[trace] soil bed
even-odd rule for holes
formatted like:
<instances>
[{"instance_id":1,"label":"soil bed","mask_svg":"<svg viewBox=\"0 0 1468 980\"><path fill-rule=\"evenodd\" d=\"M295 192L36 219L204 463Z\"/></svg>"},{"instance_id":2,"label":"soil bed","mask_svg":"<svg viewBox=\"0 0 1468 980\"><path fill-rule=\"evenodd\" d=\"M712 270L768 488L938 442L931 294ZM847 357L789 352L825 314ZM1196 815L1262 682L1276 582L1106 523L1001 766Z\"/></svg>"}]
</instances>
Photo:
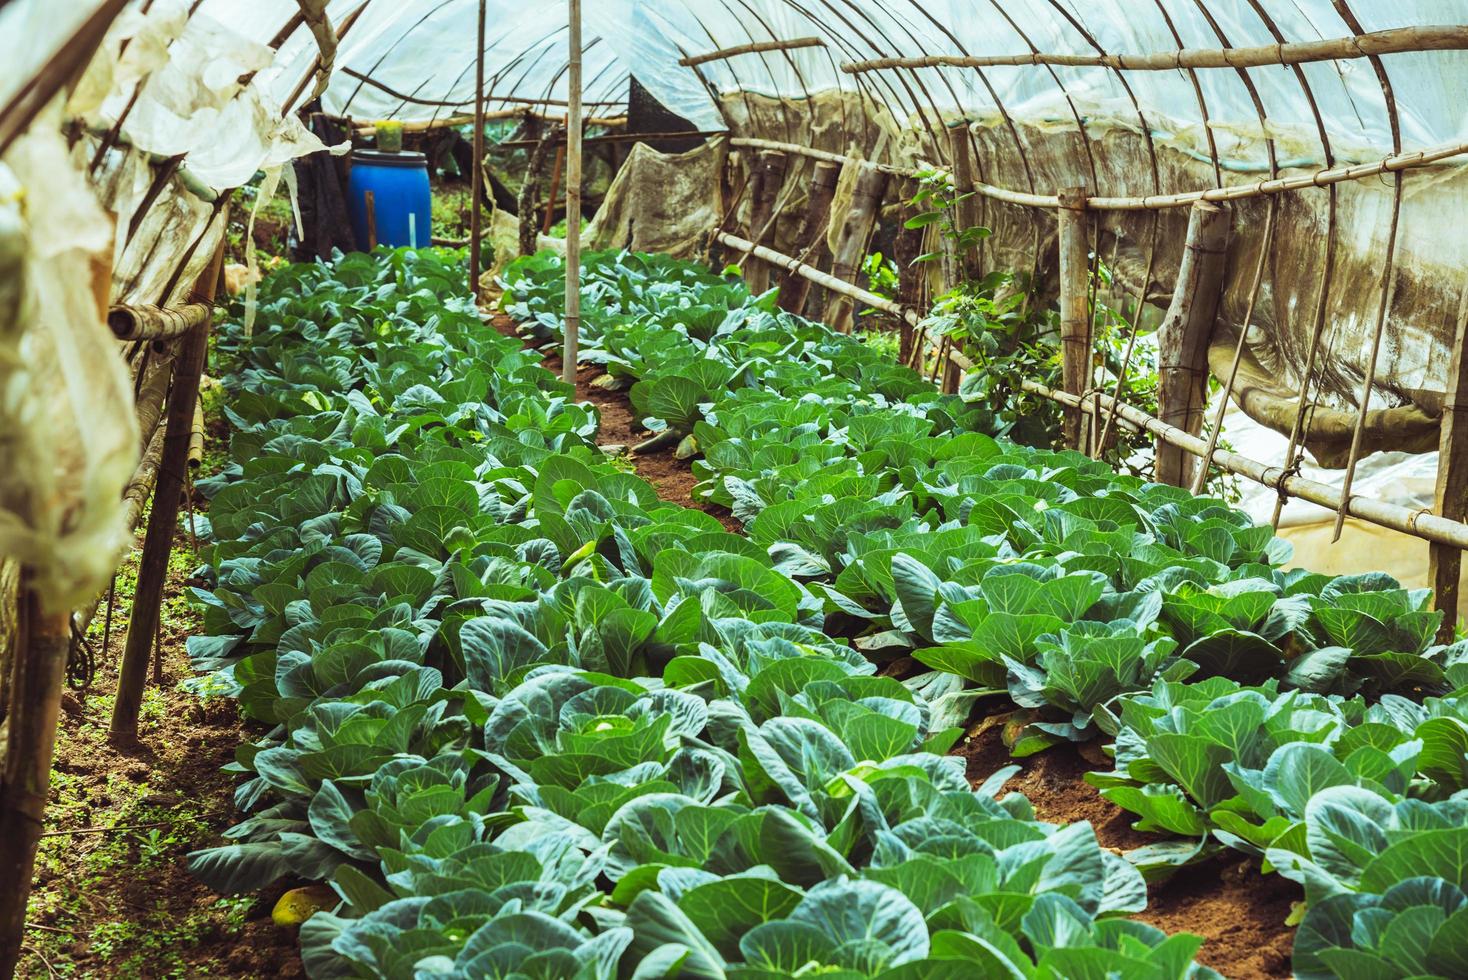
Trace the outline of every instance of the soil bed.
<instances>
[{"instance_id":1,"label":"soil bed","mask_svg":"<svg viewBox=\"0 0 1468 980\"><path fill-rule=\"evenodd\" d=\"M190 850L222 843L221 832L239 820L232 801L235 778L220 768L233 759L235 747L262 734L241 721L232 699L203 698L178 686L192 675L184 640L200 626L185 597L188 575L197 562L186 533L177 534L166 587L161 640L163 683L146 688L138 749L122 751L108 745L107 732L137 567L136 552L121 567L110 643L102 650L102 611L88 636L97 652L97 672L89 694L66 696L57 741L45 835L39 849L26 933L27 954L16 976L283 978L303 977L294 931L275 927L269 914L284 885L257 896L226 897L213 892L188 873L184 858Z\"/></svg>"},{"instance_id":2,"label":"soil bed","mask_svg":"<svg viewBox=\"0 0 1468 980\"><path fill-rule=\"evenodd\" d=\"M1294 928L1286 925L1294 903L1304 897L1298 886L1276 874L1263 874L1256 862L1228 851L1211 861L1183 869L1167 881L1149 886L1148 908L1133 917L1171 933L1188 932L1206 939L1196 959L1234 980L1289 977ZM1009 779L1004 790L1022 793L1032 802L1038 819L1055 823L1091 822L1101 846L1120 852L1166 840L1163 836L1132 830L1136 817L1107 800L1082 778L1087 771L1111 769L1110 765L1086 759L1078 747L1066 743L1025 759L1012 759L1001 737L1001 727L996 725L957 745L953 752L967 759L969 779L977 785L1003 766L1017 764L1022 770Z\"/></svg>"}]
</instances>

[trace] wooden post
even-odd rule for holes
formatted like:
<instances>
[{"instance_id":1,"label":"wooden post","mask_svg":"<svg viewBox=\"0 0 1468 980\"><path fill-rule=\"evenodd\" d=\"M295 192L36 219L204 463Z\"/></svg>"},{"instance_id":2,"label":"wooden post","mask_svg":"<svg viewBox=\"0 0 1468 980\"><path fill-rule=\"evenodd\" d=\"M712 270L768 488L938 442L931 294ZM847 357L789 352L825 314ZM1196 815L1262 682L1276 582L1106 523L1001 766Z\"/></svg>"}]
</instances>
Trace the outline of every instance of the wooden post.
<instances>
[{"instance_id":1,"label":"wooden post","mask_svg":"<svg viewBox=\"0 0 1468 980\"><path fill-rule=\"evenodd\" d=\"M30 572L22 568L14 654L10 667L10 699L0 787L0 881L10 883L0 888L0 977L12 977L20 958L36 851L43 823L70 638L67 612L44 609L38 595L29 587Z\"/></svg>"},{"instance_id":2,"label":"wooden post","mask_svg":"<svg viewBox=\"0 0 1468 980\"><path fill-rule=\"evenodd\" d=\"M1446 397L1443 409L1434 509L1438 515L1460 522L1468 517L1468 289L1464 289L1460 308L1452 357L1449 366ZM1437 640L1442 643L1452 643L1458 619L1462 550L1446 545L1433 543L1429 545L1429 579L1435 594L1435 608L1444 614Z\"/></svg>"},{"instance_id":3,"label":"wooden post","mask_svg":"<svg viewBox=\"0 0 1468 980\"><path fill-rule=\"evenodd\" d=\"M948 129L953 166L953 179L954 189L961 198L957 205L957 230L961 231L981 226L980 201L974 192L975 176L970 132L966 124ZM961 250L958 256L957 271L967 280L977 279L983 272L978 246Z\"/></svg>"},{"instance_id":4,"label":"wooden post","mask_svg":"<svg viewBox=\"0 0 1468 980\"><path fill-rule=\"evenodd\" d=\"M126 747L137 743L138 722L149 664L159 626L168 565L184 487L194 414L207 353L211 319L207 319L183 337L175 363L174 376L166 411L163 450L139 568L137 584L119 674L119 681L108 738L116 745ZM196 289L196 300L212 304L224 256L223 242Z\"/></svg>"},{"instance_id":5,"label":"wooden post","mask_svg":"<svg viewBox=\"0 0 1468 980\"><path fill-rule=\"evenodd\" d=\"M365 194L365 203L368 245L369 251L374 250L378 244L375 205L375 193L369 189Z\"/></svg>"},{"instance_id":6,"label":"wooden post","mask_svg":"<svg viewBox=\"0 0 1468 980\"><path fill-rule=\"evenodd\" d=\"M470 233L469 288L472 296L478 300L482 243L481 198L483 185L485 89L486 0L479 0L477 23L476 82L472 152Z\"/></svg>"},{"instance_id":7,"label":"wooden post","mask_svg":"<svg viewBox=\"0 0 1468 980\"><path fill-rule=\"evenodd\" d=\"M1200 202L1191 209L1186 245L1171 305L1159 330L1159 419L1192 435L1201 434L1206 406L1208 368L1207 353L1222 297L1232 212L1216 205ZM1156 449L1156 481L1182 487L1191 487L1196 459L1175 445L1159 442Z\"/></svg>"},{"instance_id":8,"label":"wooden post","mask_svg":"<svg viewBox=\"0 0 1468 980\"><path fill-rule=\"evenodd\" d=\"M808 205L795 239L797 254L815 253L820 251L828 230L831 206L840 170L838 165L825 161L814 163L808 195ZM803 277L787 270L780 283L780 304L783 309L796 314L802 314L809 296L811 283Z\"/></svg>"},{"instance_id":9,"label":"wooden post","mask_svg":"<svg viewBox=\"0 0 1468 980\"><path fill-rule=\"evenodd\" d=\"M582 45L581 0L569 0L569 38L566 185L567 207L565 322L562 379L573 385L576 381L580 322L581 191L582 173ZM533 220L533 215L527 215L525 220Z\"/></svg>"},{"instance_id":10,"label":"wooden post","mask_svg":"<svg viewBox=\"0 0 1468 980\"><path fill-rule=\"evenodd\" d=\"M900 213L902 223L895 237L893 257L898 269L899 283L897 300L902 306L915 309L923 308L928 269L926 263L913 264L923 253L923 244L926 232L921 228L908 228L905 223L919 212L910 202L916 192L916 183L909 179L900 184L898 194L904 203ZM898 362L908 364L913 358L914 328L906 319L899 318L900 341Z\"/></svg>"},{"instance_id":11,"label":"wooden post","mask_svg":"<svg viewBox=\"0 0 1468 980\"><path fill-rule=\"evenodd\" d=\"M773 229L777 200L785 178L788 158L784 152L765 150L757 154L751 188L751 212L748 239L758 245L764 245ZM760 260L750 259L745 275L750 292L758 296L769 289L770 268Z\"/></svg>"},{"instance_id":12,"label":"wooden post","mask_svg":"<svg viewBox=\"0 0 1468 980\"><path fill-rule=\"evenodd\" d=\"M1060 325L1062 348L1062 388L1068 394L1081 395L1089 385L1092 366L1092 328L1089 304L1090 270L1086 187L1064 188L1059 195L1059 231ZM1068 407L1064 413L1063 437L1066 447L1079 449L1086 445L1083 412Z\"/></svg>"},{"instance_id":13,"label":"wooden post","mask_svg":"<svg viewBox=\"0 0 1468 980\"><path fill-rule=\"evenodd\" d=\"M542 234L549 235L554 225L554 212L557 199L560 193L560 187L565 159L566 146L562 144L557 147L557 153L552 170L552 179L545 206L541 229Z\"/></svg>"},{"instance_id":14,"label":"wooden post","mask_svg":"<svg viewBox=\"0 0 1468 980\"><path fill-rule=\"evenodd\" d=\"M857 180L850 209L843 218L833 252L832 275L838 279L853 283L864 257L868 242L874 228L889 181L889 174L865 165ZM850 297L837 295L828 306L826 320L828 325L841 332L851 333L854 322L854 307Z\"/></svg>"}]
</instances>

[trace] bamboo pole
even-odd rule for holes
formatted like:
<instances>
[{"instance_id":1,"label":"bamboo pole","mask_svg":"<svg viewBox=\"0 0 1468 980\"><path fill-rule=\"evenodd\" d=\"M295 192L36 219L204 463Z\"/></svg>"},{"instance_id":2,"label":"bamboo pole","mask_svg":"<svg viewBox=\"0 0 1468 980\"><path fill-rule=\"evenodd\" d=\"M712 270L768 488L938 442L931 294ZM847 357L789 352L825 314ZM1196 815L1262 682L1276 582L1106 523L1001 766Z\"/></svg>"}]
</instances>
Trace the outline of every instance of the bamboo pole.
<instances>
[{"instance_id":1,"label":"bamboo pole","mask_svg":"<svg viewBox=\"0 0 1468 980\"><path fill-rule=\"evenodd\" d=\"M580 322L580 293L582 165L582 41L581 0L569 0L568 15L568 35L569 41L566 182L567 209L565 323L562 375L564 381L572 385L576 381Z\"/></svg>"},{"instance_id":2,"label":"bamboo pole","mask_svg":"<svg viewBox=\"0 0 1468 980\"><path fill-rule=\"evenodd\" d=\"M832 274L835 279L848 282L852 281L861 265L889 183L890 175L880 170L865 168L857 177L849 210L844 216L832 250ZM848 297L838 293L835 301L828 306L825 320L832 328L844 333L850 333L854 324L854 308Z\"/></svg>"},{"instance_id":3,"label":"bamboo pole","mask_svg":"<svg viewBox=\"0 0 1468 980\"><path fill-rule=\"evenodd\" d=\"M776 204L786 176L788 156L780 151L760 151L754 162L754 173L751 185L751 205L748 235L756 244L763 244L769 235L778 216ZM770 267L757 261L750 264L744 276L751 293L759 296L769 288Z\"/></svg>"},{"instance_id":4,"label":"bamboo pole","mask_svg":"<svg viewBox=\"0 0 1468 980\"><path fill-rule=\"evenodd\" d=\"M785 40L776 40L739 45L681 58L677 64L684 67L694 67L718 60L725 60L745 54L775 51L785 51L826 46L822 38L811 36Z\"/></svg>"},{"instance_id":5,"label":"bamboo pole","mask_svg":"<svg viewBox=\"0 0 1468 980\"><path fill-rule=\"evenodd\" d=\"M848 281L824 272L794 258L763 246L757 246L747 240L721 231L716 236L717 240L727 247L749 255L803 277L837 295L891 314L914 326L920 322L921 314L915 309L903 306L886 298L856 286ZM971 363L964 368L972 367Z\"/></svg>"},{"instance_id":6,"label":"bamboo pole","mask_svg":"<svg viewBox=\"0 0 1468 980\"><path fill-rule=\"evenodd\" d=\"M190 437L208 346L211 319L207 318L184 338L175 363L173 383L166 410L163 447L122 660L119 667L119 682L108 738L118 746L136 745L139 714L151 657L159 624L168 564L184 486ZM224 242L194 291L204 303L212 303L224 257Z\"/></svg>"},{"instance_id":7,"label":"bamboo pole","mask_svg":"<svg viewBox=\"0 0 1468 980\"><path fill-rule=\"evenodd\" d=\"M182 336L199 325L209 313L208 307L201 304L188 304L178 307L163 307L152 305L114 305L109 309L107 321L116 338L121 341L164 340Z\"/></svg>"},{"instance_id":8,"label":"bamboo pole","mask_svg":"<svg viewBox=\"0 0 1468 980\"><path fill-rule=\"evenodd\" d=\"M820 251L827 236L831 207L840 170L838 166L826 161L818 161L814 164L808 192L807 207L795 239L804 256L808 257ZM783 309L799 315L804 311L810 290L811 281L787 269L780 282L780 304Z\"/></svg>"},{"instance_id":9,"label":"bamboo pole","mask_svg":"<svg viewBox=\"0 0 1468 980\"><path fill-rule=\"evenodd\" d=\"M1058 210L1059 230L1060 325L1063 387L1067 393L1078 395L1088 389L1092 370L1092 328L1090 314L1090 252L1085 187L1078 186L1062 191ZM1081 412L1069 408L1064 414L1063 437L1066 446L1077 449L1084 445L1084 418Z\"/></svg>"},{"instance_id":10,"label":"bamboo pole","mask_svg":"<svg viewBox=\"0 0 1468 980\"><path fill-rule=\"evenodd\" d=\"M954 189L959 198L956 208L958 231L981 226L982 221L978 208L978 198L974 190L975 176L972 145L967 125L948 128L953 168L952 174ZM959 268L966 279L976 279L981 272L978 250L975 246L956 256Z\"/></svg>"},{"instance_id":11,"label":"bamboo pole","mask_svg":"<svg viewBox=\"0 0 1468 980\"><path fill-rule=\"evenodd\" d=\"M1461 521L1468 517L1468 288L1464 288L1460 306L1443 410L1439 460L1435 488L1435 512L1444 518ZM1443 613L1444 619L1439 631L1439 642L1449 643L1453 640L1458 619L1462 556L1461 549L1434 542L1429 548L1429 581L1434 591L1436 609Z\"/></svg>"},{"instance_id":12,"label":"bamboo pole","mask_svg":"<svg viewBox=\"0 0 1468 980\"><path fill-rule=\"evenodd\" d=\"M1161 420L1195 436L1201 434L1206 402L1208 370L1207 354L1224 288L1231 213L1214 205L1200 202L1191 213L1183 256L1171 304L1159 330L1159 361L1158 414ZM1175 486L1186 487L1192 483L1193 460L1174 445L1160 441L1156 450L1155 480Z\"/></svg>"},{"instance_id":13,"label":"bamboo pole","mask_svg":"<svg viewBox=\"0 0 1468 980\"><path fill-rule=\"evenodd\" d=\"M1368 58L1389 54L1468 50L1468 26L1443 25L1394 29L1331 39L1237 48L1197 48L1147 54L1088 54L1042 53L984 56L934 55L872 59L842 63L841 70L849 75L886 69L1019 67L1028 66L1089 67L1134 71L1161 71L1222 68L1235 69L1298 65L1318 62Z\"/></svg>"},{"instance_id":14,"label":"bamboo pole","mask_svg":"<svg viewBox=\"0 0 1468 980\"><path fill-rule=\"evenodd\" d=\"M544 214L540 230L542 235L549 235L554 223L554 213L556 201L559 195L565 161L566 149L564 142L557 145L556 157L552 169L552 179L545 203Z\"/></svg>"},{"instance_id":15,"label":"bamboo pole","mask_svg":"<svg viewBox=\"0 0 1468 980\"><path fill-rule=\"evenodd\" d=\"M477 21L476 82L472 150L469 279L470 294L478 302L482 244L481 199L483 191L483 181L485 109L485 82L486 0L479 0Z\"/></svg>"},{"instance_id":16,"label":"bamboo pole","mask_svg":"<svg viewBox=\"0 0 1468 980\"><path fill-rule=\"evenodd\" d=\"M1271 178L1241 185L1161 195L1134 197L1090 197L1086 202L1087 209L1093 211L1145 211L1189 207L1201 201L1224 203L1346 183L1430 166L1468 153L1468 141L1461 141L1390 156L1381 161L1319 170L1292 177ZM778 149L810 158L840 163L858 162L892 174L910 177L917 175L917 169L869 163L841 154L784 142L737 137L730 141L730 146ZM1019 192L975 181L973 188L975 192L987 198L1020 206L1053 210L1060 206L1059 196Z\"/></svg>"},{"instance_id":17,"label":"bamboo pole","mask_svg":"<svg viewBox=\"0 0 1468 980\"><path fill-rule=\"evenodd\" d=\"M11 660L9 712L6 718L3 767L0 771L0 881L10 882L0 889L0 978L13 976L20 958L36 852L44 817L70 639L67 613L48 610L31 586L32 572L22 567L15 645Z\"/></svg>"}]
</instances>

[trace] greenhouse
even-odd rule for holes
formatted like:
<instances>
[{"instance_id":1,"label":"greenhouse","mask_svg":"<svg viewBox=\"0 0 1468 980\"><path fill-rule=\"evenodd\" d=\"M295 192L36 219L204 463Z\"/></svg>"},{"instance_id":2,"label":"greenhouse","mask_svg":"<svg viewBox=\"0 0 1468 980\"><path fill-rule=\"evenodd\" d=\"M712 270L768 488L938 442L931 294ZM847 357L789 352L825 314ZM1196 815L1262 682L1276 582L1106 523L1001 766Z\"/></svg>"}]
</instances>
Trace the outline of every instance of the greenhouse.
<instances>
[{"instance_id":1,"label":"greenhouse","mask_svg":"<svg viewBox=\"0 0 1468 980\"><path fill-rule=\"evenodd\" d=\"M0 34L15 42L0 81L0 977L550 980L1428 978L1468 977L1468 417L1468 3L1452 0L0 0Z\"/></svg>"}]
</instances>

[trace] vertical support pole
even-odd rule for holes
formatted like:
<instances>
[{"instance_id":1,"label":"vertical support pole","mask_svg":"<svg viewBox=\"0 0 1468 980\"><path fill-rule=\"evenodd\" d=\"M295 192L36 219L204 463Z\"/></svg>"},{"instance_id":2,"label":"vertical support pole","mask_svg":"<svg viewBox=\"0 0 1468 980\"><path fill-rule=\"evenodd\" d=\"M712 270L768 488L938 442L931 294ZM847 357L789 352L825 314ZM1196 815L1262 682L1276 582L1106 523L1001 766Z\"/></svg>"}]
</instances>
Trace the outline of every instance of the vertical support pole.
<instances>
[{"instance_id":1,"label":"vertical support pole","mask_svg":"<svg viewBox=\"0 0 1468 980\"><path fill-rule=\"evenodd\" d=\"M905 223L919 212L910 202L916 192L916 183L908 178L899 186L898 195L904 203L900 214L902 222L895 237L893 257L898 269L899 283L897 300L903 306L912 309L925 309L924 295L929 269L925 263L913 264L923 253L923 244L926 231L921 228L908 228ZM915 336L913 325L903 318L899 320L900 340L898 363L907 364L912 360Z\"/></svg>"},{"instance_id":2,"label":"vertical support pole","mask_svg":"<svg viewBox=\"0 0 1468 980\"><path fill-rule=\"evenodd\" d=\"M182 338L166 412L162 459L158 472L119 675L119 682L108 738L113 744L125 747L136 744L141 703L148 676L148 667L159 626L168 564L184 486L193 419L207 354L212 315ZM224 255L223 242L196 289L195 300L212 304Z\"/></svg>"},{"instance_id":3,"label":"vertical support pole","mask_svg":"<svg viewBox=\"0 0 1468 980\"><path fill-rule=\"evenodd\" d=\"M36 851L42 829L69 645L69 613L46 610L29 584L30 573L22 568L14 655L10 667L10 705L5 727L6 737L0 783L0 880L9 883L0 889L0 978L13 976L20 957Z\"/></svg>"},{"instance_id":4,"label":"vertical support pole","mask_svg":"<svg viewBox=\"0 0 1468 980\"><path fill-rule=\"evenodd\" d=\"M829 224L831 206L840 170L837 164L827 161L817 161L813 168L808 195L808 205L796 237L797 257L811 264L825 239ZM783 309L796 314L803 313L810 292L811 282L798 274L787 271L780 281L780 304Z\"/></svg>"},{"instance_id":5,"label":"vertical support pole","mask_svg":"<svg viewBox=\"0 0 1468 980\"><path fill-rule=\"evenodd\" d=\"M1222 297L1226 270L1231 211L1208 202L1197 202L1191 212L1184 253L1171 305L1159 330L1159 419L1194 436L1201 435L1206 405L1208 368L1207 353ZM1191 487L1197 460L1183 449L1159 440L1156 449L1156 481L1180 487Z\"/></svg>"},{"instance_id":6,"label":"vertical support pole","mask_svg":"<svg viewBox=\"0 0 1468 980\"><path fill-rule=\"evenodd\" d=\"M1461 521L1468 517L1468 288L1465 288L1460 308L1443 410L1434 512L1449 519ZM1429 547L1429 579L1435 594L1435 608L1445 614L1437 637L1440 643L1451 643L1458 620L1462 550L1433 542Z\"/></svg>"},{"instance_id":7,"label":"vertical support pole","mask_svg":"<svg viewBox=\"0 0 1468 980\"><path fill-rule=\"evenodd\" d=\"M1089 303L1090 269L1086 187L1080 186L1062 189L1059 193L1059 229L1060 325L1062 349L1062 388L1068 394L1081 395L1089 385L1092 365L1092 328ZM1063 437L1067 448L1080 449L1087 443L1084 434L1084 414L1079 409L1067 407L1064 411Z\"/></svg>"},{"instance_id":8,"label":"vertical support pole","mask_svg":"<svg viewBox=\"0 0 1468 980\"><path fill-rule=\"evenodd\" d=\"M855 184L851 207L844 217L833 251L832 274L835 278L848 282L854 282L878 216L889 182L888 174L870 166L864 166ZM830 327L844 333L851 333L854 323L854 303L848 296L835 295L828 306L826 320Z\"/></svg>"},{"instance_id":9,"label":"vertical support pole","mask_svg":"<svg viewBox=\"0 0 1468 980\"><path fill-rule=\"evenodd\" d=\"M557 153L552 170L552 179L545 206L541 229L542 234L549 235L554 225L554 216L555 206L560 193L560 188L565 160L566 146L562 144L557 147Z\"/></svg>"},{"instance_id":10,"label":"vertical support pole","mask_svg":"<svg viewBox=\"0 0 1468 980\"><path fill-rule=\"evenodd\" d=\"M783 185L788 165L788 155L779 151L762 151L756 156L751 195L751 213L748 237L755 245L766 245L776 217L776 204ZM746 282L752 294L759 295L769 289L770 269L767 264L750 256L745 275Z\"/></svg>"},{"instance_id":11,"label":"vertical support pole","mask_svg":"<svg viewBox=\"0 0 1468 980\"><path fill-rule=\"evenodd\" d=\"M582 41L581 0L569 0L569 44L566 176L567 218L566 256L565 332L562 377L567 383L574 384L576 380L581 313L580 308L581 204L583 123L582 118Z\"/></svg>"},{"instance_id":12,"label":"vertical support pole","mask_svg":"<svg viewBox=\"0 0 1468 980\"><path fill-rule=\"evenodd\" d=\"M486 0L479 0L477 23L476 78L472 156L470 232L469 287L471 295L478 301L482 245L481 200L483 189L485 86Z\"/></svg>"},{"instance_id":13,"label":"vertical support pole","mask_svg":"<svg viewBox=\"0 0 1468 980\"><path fill-rule=\"evenodd\" d=\"M974 193L975 180L973 155L969 129L965 124L947 129L950 142L951 155L953 163L953 180L954 188L960 198L956 207L957 230L961 232L981 225L979 198ZM976 246L959 250L956 272L967 280L977 279L982 273L979 251Z\"/></svg>"}]
</instances>

